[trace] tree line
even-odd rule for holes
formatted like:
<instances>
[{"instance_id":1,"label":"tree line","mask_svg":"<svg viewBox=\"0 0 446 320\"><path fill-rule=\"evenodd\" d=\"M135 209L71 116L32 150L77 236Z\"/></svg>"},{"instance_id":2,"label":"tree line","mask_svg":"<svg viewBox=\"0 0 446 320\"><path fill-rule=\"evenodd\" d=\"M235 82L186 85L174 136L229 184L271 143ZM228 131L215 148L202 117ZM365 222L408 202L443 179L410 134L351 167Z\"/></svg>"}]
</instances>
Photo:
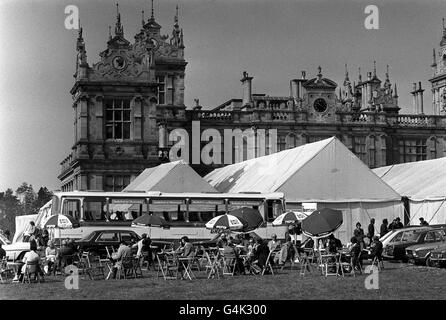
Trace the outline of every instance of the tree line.
<instances>
[{"instance_id":1,"label":"tree line","mask_svg":"<svg viewBox=\"0 0 446 320\"><path fill-rule=\"evenodd\" d=\"M53 193L45 187L40 187L36 193L32 185L24 182L16 189L15 193L10 187L5 192L0 192L0 228L3 232L10 231L11 238L15 231L15 217L21 215L37 214L40 208L52 199Z\"/></svg>"}]
</instances>

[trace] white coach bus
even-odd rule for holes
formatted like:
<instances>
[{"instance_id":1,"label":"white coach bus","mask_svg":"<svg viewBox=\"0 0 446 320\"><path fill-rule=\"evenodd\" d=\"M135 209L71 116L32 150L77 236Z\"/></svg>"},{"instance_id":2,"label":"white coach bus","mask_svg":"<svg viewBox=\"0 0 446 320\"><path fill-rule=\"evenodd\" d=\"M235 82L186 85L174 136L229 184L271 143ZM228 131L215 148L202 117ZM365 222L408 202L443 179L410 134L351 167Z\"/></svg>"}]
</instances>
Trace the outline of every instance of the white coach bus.
<instances>
[{"instance_id":1,"label":"white coach bus","mask_svg":"<svg viewBox=\"0 0 446 320\"><path fill-rule=\"evenodd\" d=\"M45 217L38 217L41 227L50 215L59 214L71 215L81 223L79 228L61 230L55 233L56 237L80 239L95 230L108 229L119 229L134 230L137 234L147 233L152 239L172 241L176 240L185 235L194 240L207 240L214 236L211 231L205 228L205 224L215 216L227 213L234 209L242 207L250 207L259 210L264 219L264 224L255 231L261 238L268 238L273 234L283 237L287 227L273 227L271 222L285 210L284 193L239 193L235 194L225 193L176 193L152 192L112 192L90 191L55 192L50 208ZM163 217L169 224L169 228L130 226L133 220L148 212Z\"/></svg>"}]
</instances>

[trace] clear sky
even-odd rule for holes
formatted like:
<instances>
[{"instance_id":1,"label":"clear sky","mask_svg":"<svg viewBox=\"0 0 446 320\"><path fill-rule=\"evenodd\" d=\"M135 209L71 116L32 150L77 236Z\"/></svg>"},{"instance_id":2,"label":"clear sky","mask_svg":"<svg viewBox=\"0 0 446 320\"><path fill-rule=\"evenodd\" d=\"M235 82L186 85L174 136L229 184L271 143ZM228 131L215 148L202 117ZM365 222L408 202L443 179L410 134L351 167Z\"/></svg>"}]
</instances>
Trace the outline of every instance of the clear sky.
<instances>
[{"instance_id":1,"label":"clear sky","mask_svg":"<svg viewBox=\"0 0 446 320\"><path fill-rule=\"evenodd\" d=\"M193 106L193 98L199 98L202 106L215 106L231 98L242 98L240 79L244 70L254 77L253 84L254 92L275 95L289 95L289 79L300 77L300 70L307 70L307 77L313 77L321 64L323 75L341 84L344 77L344 64L348 63L351 81L357 81L357 69L361 66L363 76L373 68L373 59L377 61L378 76L384 81L385 65L390 64L390 80L397 83L402 112L412 113L410 90L413 82L421 81L425 90L425 113L431 113L431 94L428 80L431 76L432 48L437 46L441 38L442 17L446 15L446 1L438 0L315 0L311 1L289 0L155 0L155 19L163 26L162 33L171 35L176 3L180 8L180 26L184 29L185 55L187 61L185 98L187 106ZM73 139L73 122L72 99L69 92L74 82L72 76L75 70L75 42L77 31L64 29L64 10L67 5L78 5L89 64L99 61L98 53L105 48L108 37L108 26L115 23L115 0L67 0L2 0L0 4L0 37L2 44L0 53L0 192L11 186L15 190L24 180L36 187L46 186L53 190L59 188L57 176L60 171L59 163L68 155ZM131 41L141 26L141 9L145 10L147 19L150 11L150 0L120 0L120 10L126 38ZM379 6L380 30L364 29L365 7L371 4Z\"/></svg>"}]
</instances>

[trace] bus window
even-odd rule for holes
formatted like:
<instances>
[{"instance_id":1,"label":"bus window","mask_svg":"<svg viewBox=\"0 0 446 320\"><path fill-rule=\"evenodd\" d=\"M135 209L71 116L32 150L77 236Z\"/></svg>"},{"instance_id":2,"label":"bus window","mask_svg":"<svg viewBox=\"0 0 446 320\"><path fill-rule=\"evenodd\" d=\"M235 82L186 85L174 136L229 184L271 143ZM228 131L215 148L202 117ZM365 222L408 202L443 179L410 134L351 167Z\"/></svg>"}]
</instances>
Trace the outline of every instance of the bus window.
<instances>
[{"instance_id":1,"label":"bus window","mask_svg":"<svg viewBox=\"0 0 446 320\"><path fill-rule=\"evenodd\" d=\"M169 215L169 213L165 211L163 211L162 215L163 213L163 218L167 221L171 221Z\"/></svg>"},{"instance_id":2,"label":"bus window","mask_svg":"<svg viewBox=\"0 0 446 320\"><path fill-rule=\"evenodd\" d=\"M85 220L94 221L105 221L106 219L105 215L103 213L103 209L106 203L105 198L98 198L94 197L96 198L85 198L84 203L85 216Z\"/></svg>"},{"instance_id":3,"label":"bus window","mask_svg":"<svg viewBox=\"0 0 446 320\"><path fill-rule=\"evenodd\" d=\"M201 221L206 222L210 221L213 218L214 212L201 212Z\"/></svg>"},{"instance_id":4,"label":"bus window","mask_svg":"<svg viewBox=\"0 0 446 320\"><path fill-rule=\"evenodd\" d=\"M192 222L199 222L200 220L200 213L198 212L189 212L189 221Z\"/></svg>"},{"instance_id":5,"label":"bus window","mask_svg":"<svg viewBox=\"0 0 446 320\"><path fill-rule=\"evenodd\" d=\"M272 222L275 218L274 219L273 207L273 203L270 201L268 201L267 206L267 222Z\"/></svg>"},{"instance_id":6,"label":"bus window","mask_svg":"<svg viewBox=\"0 0 446 320\"><path fill-rule=\"evenodd\" d=\"M71 216L77 220L81 219L80 218L80 200L76 199L65 199L63 207L62 214Z\"/></svg>"},{"instance_id":7,"label":"bus window","mask_svg":"<svg viewBox=\"0 0 446 320\"><path fill-rule=\"evenodd\" d=\"M283 213L283 210L282 203L278 201L275 201L273 205L273 215L274 219L276 218Z\"/></svg>"},{"instance_id":8,"label":"bus window","mask_svg":"<svg viewBox=\"0 0 446 320\"><path fill-rule=\"evenodd\" d=\"M170 211L170 221L185 221L184 213L181 211L175 211L177 212L172 211L171 213Z\"/></svg>"}]
</instances>

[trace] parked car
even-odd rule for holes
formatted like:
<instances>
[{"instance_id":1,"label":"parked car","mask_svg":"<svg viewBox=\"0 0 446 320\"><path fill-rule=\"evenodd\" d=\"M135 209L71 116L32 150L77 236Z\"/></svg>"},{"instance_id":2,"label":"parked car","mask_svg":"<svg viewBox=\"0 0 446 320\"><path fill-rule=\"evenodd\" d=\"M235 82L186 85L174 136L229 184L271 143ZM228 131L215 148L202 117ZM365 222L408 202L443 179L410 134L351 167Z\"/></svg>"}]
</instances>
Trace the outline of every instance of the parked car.
<instances>
[{"instance_id":1,"label":"parked car","mask_svg":"<svg viewBox=\"0 0 446 320\"><path fill-rule=\"evenodd\" d=\"M412 245L421 244L425 243L426 235L429 240L433 236L435 239L435 235L430 234L440 228L434 229L431 227L427 227L427 228L406 230L399 235L391 242L386 246L383 252L383 256L387 259L397 260L401 260L406 263L409 260L407 259L405 249ZM440 229L444 231L444 228Z\"/></svg>"},{"instance_id":2,"label":"parked car","mask_svg":"<svg viewBox=\"0 0 446 320\"><path fill-rule=\"evenodd\" d=\"M437 249L433 250L430 255L426 260L426 264L429 266L446 267L446 242L442 243Z\"/></svg>"},{"instance_id":3,"label":"parked car","mask_svg":"<svg viewBox=\"0 0 446 320\"><path fill-rule=\"evenodd\" d=\"M380 238L380 240L383 244L384 252L382 253L385 253L388 246L392 245L394 243L402 241L403 237L406 238L411 234L413 230L427 230L431 228L429 227L414 226L410 226L404 228L391 230L386 234Z\"/></svg>"},{"instance_id":4,"label":"parked car","mask_svg":"<svg viewBox=\"0 0 446 320\"><path fill-rule=\"evenodd\" d=\"M12 261L13 260L18 260L22 259L26 252L30 251L30 242L15 242L15 243L3 245L3 249L5 250L7 259Z\"/></svg>"},{"instance_id":5,"label":"parked car","mask_svg":"<svg viewBox=\"0 0 446 320\"><path fill-rule=\"evenodd\" d=\"M409 263L420 264L429 264L430 261L428 259L430 256L432 251L438 248L445 243L445 229L439 229L437 230L429 231L426 235L423 244L419 244L410 246L406 249L406 256L409 262Z\"/></svg>"},{"instance_id":6,"label":"parked car","mask_svg":"<svg viewBox=\"0 0 446 320\"><path fill-rule=\"evenodd\" d=\"M121 240L123 240L129 245L133 244L139 241L141 238L136 232L129 230L97 230L92 232L85 237L75 242L79 249L83 251L87 251L93 254L96 254L102 257L107 257L107 252L106 247L112 247L115 249L117 249ZM165 241L156 240L152 240L151 246L156 248L154 250L159 250L171 244L171 242ZM134 248L135 253L137 248Z\"/></svg>"}]
</instances>

